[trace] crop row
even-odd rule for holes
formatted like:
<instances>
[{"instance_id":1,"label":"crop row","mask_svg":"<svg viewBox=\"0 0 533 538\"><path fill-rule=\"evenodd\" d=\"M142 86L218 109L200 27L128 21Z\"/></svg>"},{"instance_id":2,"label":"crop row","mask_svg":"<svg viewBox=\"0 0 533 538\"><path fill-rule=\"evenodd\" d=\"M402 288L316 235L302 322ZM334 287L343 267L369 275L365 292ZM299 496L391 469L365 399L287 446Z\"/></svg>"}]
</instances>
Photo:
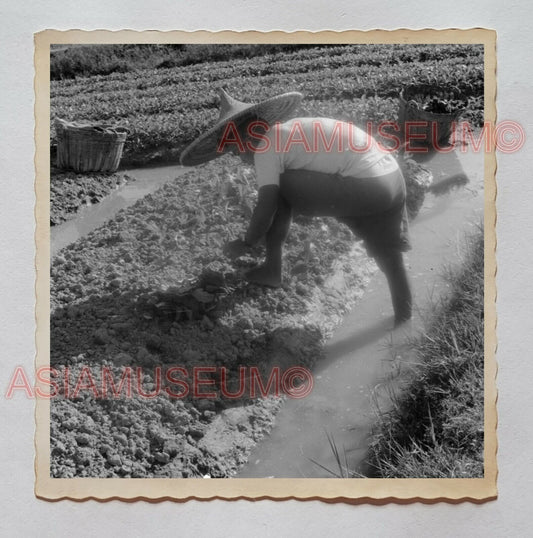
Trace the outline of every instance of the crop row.
<instances>
[{"instance_id":1,"label":"crop row","mask_svg":"<svg viewBox=\"0 0 533 538\"><path fill-rule=\"evenodd\" d=\"M410 83L430 83L441 86L452 85L462 91L469 121L479 125L483 120L483 62L480 47L452 46L430 47L389 45L372 46L354 45L297 50L293 53L281 52L248 59L239 59L164 69L156 69L51 82L51 119L58 116L71 120L116 122L129 128L130 134L125 149L125 159L140 158L157 151L172 149L177 153L215 120L218 114L216 88L223 85L232 94L243 100L254 101L285 91L301 91L305 97L298 114L304 116L314 115L329 116L362 124L397 119L398 97L401 87ZM52 143L56 137L52 126Z\"/></svg>"}]
</instances>

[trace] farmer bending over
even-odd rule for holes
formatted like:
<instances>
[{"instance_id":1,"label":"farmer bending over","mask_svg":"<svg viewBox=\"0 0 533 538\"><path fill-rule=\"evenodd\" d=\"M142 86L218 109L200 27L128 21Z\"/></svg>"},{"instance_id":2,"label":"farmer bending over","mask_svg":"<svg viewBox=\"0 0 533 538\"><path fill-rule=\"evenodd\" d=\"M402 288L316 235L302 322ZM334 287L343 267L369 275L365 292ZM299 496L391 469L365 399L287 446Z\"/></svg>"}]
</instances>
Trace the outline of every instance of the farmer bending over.
<instances>
[{"instance_id":1,"label":"farmer bending over","mask_svg":"<svg viewBox=\"0 0 533 538\"><path fill-rule=\"evenodd\" d=\"M387 277L397 325L411 318L412 300L402 252L410 249L405 203L406 193L405 182L396 160L389 152L381 151L374 139L352 124L328 118L297 118L285 121L301 102L302 95L295 92L283 94L256 104L242 103L220 89L221 103L220 119L214 126L188 146L181 155L181 164L189 166L207 162L226 152L238 154L244 162L255 165L258 185L258 199L244 240L235 240L228 244L227 251L237 256L257 244L262 237L266 237L266 259L264 264L249 271L245 277L250 281L264 286L279 287L282 279L282 247L287 237L293 213L334 217L349 226L355 235L363 239L366 249Z\"/></svg>"}]
</instances>

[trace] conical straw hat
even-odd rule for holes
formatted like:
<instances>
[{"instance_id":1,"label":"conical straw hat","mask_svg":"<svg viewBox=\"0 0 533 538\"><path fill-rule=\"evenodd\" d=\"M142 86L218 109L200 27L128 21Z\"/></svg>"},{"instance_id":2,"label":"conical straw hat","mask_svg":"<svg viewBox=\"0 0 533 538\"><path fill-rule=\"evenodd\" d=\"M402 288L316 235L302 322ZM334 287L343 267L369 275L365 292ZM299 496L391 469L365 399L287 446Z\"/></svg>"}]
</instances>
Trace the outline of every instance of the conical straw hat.
<instances>
[{"instance_id":1,"label":"conical straw hat","mask_svg":"<svg viewBox=\"0 0 533 538\"><path fill-rule=\"evenodd\" d=\"M207 162L219 156L217 146L226 126L229 121L239 122L248 117L258 117L270 124L287 119L300 103L304 95L298 92L290 92L279 95L258 103L247 103L236 100L220 87L218 91L220 98L220 114L216 124L186 147L181 154L180 159L181 165L192 166Z\"/></svg>"}]
</instances>

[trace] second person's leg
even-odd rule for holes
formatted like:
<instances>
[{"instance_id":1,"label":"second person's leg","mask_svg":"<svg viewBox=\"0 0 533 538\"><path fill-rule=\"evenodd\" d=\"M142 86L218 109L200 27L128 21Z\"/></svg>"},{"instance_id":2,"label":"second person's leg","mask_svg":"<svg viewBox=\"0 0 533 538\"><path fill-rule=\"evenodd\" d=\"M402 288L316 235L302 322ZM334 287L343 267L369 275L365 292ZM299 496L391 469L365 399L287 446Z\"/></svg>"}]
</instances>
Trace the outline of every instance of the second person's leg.
<instances>
[{"instance_id":1,"label":"second person's leg","mask_svg":"<svg viewBox=\"0 0 533 538\"><path fill-rule=\"evenodd\" d=\"M401 206L398 211L388 212L382 215L364 219L353 217L346 217L337 219L349 227L356 236L363 239L369 256L373 257L381 271L386 275L395 316L395 324L398 325L410 319L412 314L412 296L408 276L403 257L403 251L410 248L407 230L403 228L407 226L405 212Z\"/></svg>"}]
</instances>

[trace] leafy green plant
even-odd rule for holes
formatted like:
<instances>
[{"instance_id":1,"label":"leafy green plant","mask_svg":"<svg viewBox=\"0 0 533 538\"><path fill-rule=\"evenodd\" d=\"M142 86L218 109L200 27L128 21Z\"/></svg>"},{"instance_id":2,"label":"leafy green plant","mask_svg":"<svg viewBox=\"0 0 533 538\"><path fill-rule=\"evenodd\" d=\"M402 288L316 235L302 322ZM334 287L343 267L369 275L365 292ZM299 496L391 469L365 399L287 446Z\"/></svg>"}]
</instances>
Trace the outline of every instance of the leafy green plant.
<instances>
[{"instance_id":1,"label":"leafy green plant","mask_svg":"<svg viewBox=\"0 0 533 538\"><path fill-rule=\"evenodd\" d=\"M199 51L198 61L182 66L157 69L149 68L139 58L137 71L118 72L75 79L51 80L51 142L55 143L54 118L58 116L68 120L113 122L126 126L130 131L124 150L123 162L139 164L148 161L177 161L181 149L215 121L218 115L215 86L225 86L229 92L244 100L255 101L290 90L303 92L304 96L299 115L329 116L363 125L367 122L392 121L397 120L398 98L401 86L412 83L437 82L455 86L468 98L467 119L475 125L481 125L483 118L483 72L482 47L471 45L420 46L416 45L347 45L304 47L287 46L268 49L252 49L258 54L242 53L224 59L212 50L204 57ZM91 49L84 47L69 57L88 55ZM402 56L410 55L414 61L402 62ZM153 49L153 55L161 54L160 49Z\"/></svg>"}]
</instances>

